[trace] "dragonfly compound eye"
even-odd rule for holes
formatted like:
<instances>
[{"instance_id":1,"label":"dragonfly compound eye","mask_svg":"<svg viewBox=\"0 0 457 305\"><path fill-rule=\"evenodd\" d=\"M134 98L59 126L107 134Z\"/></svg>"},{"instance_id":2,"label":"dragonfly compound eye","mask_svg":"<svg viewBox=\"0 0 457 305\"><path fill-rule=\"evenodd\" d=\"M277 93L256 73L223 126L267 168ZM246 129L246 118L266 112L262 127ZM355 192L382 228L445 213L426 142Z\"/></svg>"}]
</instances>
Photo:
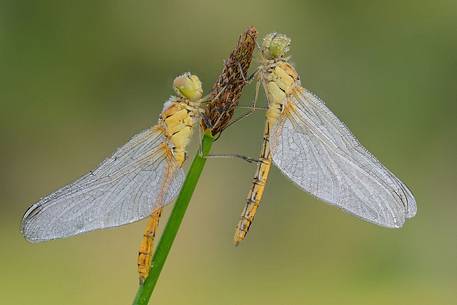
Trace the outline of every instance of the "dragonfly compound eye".
<instances>
[{"instance_id":1,"label":"dragonfly compound eye","mask_svg":"<svg viewBox=\"0 0 457 305\"><path fill-rule=\"evenodd\" d=\"M196 101L201 99L203 93L202 86L201 82L197 76L189 73L185 73L179 76L174 79L173 86L174 89L179 96L187 98L192 101Z\"/></svg>"},{"instance_id":2,"label":"dragonfly compound eye","mask_svg":"<svg viewBox=\"0 0 457 305\"><path fill-rule=\"evenodd\" d=\"M262 44L264 55L271 59L282 57L289 51L289 46L291 42L290 38L283 34L275 33L271 33L266 35Z\"/></svg>"}]
</instances>

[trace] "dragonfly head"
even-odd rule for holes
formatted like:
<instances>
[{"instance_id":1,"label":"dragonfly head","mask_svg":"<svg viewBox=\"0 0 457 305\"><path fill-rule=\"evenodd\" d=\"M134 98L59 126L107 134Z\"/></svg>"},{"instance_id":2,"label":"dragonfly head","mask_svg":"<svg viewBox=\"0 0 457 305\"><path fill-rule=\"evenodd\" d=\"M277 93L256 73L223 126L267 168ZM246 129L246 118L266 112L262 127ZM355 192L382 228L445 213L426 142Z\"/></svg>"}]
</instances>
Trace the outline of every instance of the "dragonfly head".
<instances>
[{"instance_id":1,"label":"dragonfly head","mask_svg":"<svg viewBox=\"0 0 457 305\"><path fill-rule=\"evenodd\" d=\"M186 98L192 101L196 101L202 98L203 91L201 82L197 76L187 72L175 78L173 82L173 87L178 96Z\"/></svg>"},{"instance_id":2,"label":"dragonfly head","mask_svg":"<svg viewBox=\"0 0 457 305\"><path fill-rule=\"evenodd\" d=\"M272 59L284 57L289 50L289 46L291 42L290 38L283 34L275 33L271 33L266 35L263 41L262 47L262 51L263 55L267 57L267 59Z\"/></svg>"}]
</instances>

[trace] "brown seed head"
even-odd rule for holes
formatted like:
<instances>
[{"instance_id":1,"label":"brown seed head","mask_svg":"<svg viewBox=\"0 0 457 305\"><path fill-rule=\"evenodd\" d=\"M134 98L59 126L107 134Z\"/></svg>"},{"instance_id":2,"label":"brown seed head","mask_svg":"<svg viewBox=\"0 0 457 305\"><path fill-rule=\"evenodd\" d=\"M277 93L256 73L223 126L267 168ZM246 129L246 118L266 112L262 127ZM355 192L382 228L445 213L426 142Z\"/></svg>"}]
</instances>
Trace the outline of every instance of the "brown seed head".
<instances>
[{"instance_id":1,"label":"brown seed head","mask_svg":"<svg viewBox=\"0 0 457 305\"><path fill-rule=\"evenodd\" d=\"M257 30L253 27L249 27L240 37L237 45L228 58L224 63L223 70L213 87L210 96L211 102L206 109L202 123L203 130L210 129L213 136L220 134L228 125L238 104L242 89L247 84L245 79L249 69L255 47L255 42L257 35Z\"/></svg>"}]
</instances>

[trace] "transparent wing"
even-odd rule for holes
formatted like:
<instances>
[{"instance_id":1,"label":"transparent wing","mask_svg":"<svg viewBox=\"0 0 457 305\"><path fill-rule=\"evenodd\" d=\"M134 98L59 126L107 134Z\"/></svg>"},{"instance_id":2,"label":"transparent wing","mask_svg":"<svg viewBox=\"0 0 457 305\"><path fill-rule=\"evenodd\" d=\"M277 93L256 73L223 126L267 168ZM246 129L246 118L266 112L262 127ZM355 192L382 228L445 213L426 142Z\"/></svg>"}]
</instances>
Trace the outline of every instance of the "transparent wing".
<instances>
[{"instance_id":1,"label":"transparent wing","mask_svg":"<svg viewBox=\"0 0 457 305\"><path fill-rule=\"evenodd\" d=\"M321 100L308 91L304 90L293 97L290 101L286 102L285 109L280 119L272 128L270 143L274 163L282 172L302 189L327 202L343 209L372 223L388 227L401 227L406 219L412 217L416 214L416 205L415 200L410 190L359 143L349 130L324 104Z\"/></svg>"},{"instance_id":2,"label":"transparent wing","mask_svg":"<svg viewBox=\"0 0 457 305\"><path fill-rule=\"evenodd\" d=\"M169 154L166 154L165 138L161 132L153 128L143 131L132 138L111 156L105 160L94 170L72 183L43 198L29 209L24 216L22 224L22 231L27 240L35 242L71 236L93 230L117 226L133 222L146 217L152 213L153 209L168 203L174 199L182 185L184 177L183 171Z\"/></svg>"}]
</instances>

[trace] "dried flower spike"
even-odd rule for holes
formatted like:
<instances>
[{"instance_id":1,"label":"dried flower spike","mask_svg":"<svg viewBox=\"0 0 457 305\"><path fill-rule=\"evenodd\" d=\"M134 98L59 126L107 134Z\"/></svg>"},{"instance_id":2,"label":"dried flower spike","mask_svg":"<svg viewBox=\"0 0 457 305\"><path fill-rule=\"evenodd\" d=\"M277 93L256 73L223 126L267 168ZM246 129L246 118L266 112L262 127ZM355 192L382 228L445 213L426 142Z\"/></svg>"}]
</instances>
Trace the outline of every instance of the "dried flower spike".
<instances>
[{"instance_id":1,"label":"dried flower spike","mask_svg":"<svg viewBox=\"0 0 457 305\"><path fill-rule=\"evenodd\" d=\"M242 89L246 84L246 77L252 60L252 56L255 48L257 33L256 27L249 27L240 37L237 45L225 62L223 70L213 87L209 99L211 101L206 110L202 122L202 126L204 130L210 129L213 136L220 134L228 125L238 104Z\"/></svg>"}]
</instances>

